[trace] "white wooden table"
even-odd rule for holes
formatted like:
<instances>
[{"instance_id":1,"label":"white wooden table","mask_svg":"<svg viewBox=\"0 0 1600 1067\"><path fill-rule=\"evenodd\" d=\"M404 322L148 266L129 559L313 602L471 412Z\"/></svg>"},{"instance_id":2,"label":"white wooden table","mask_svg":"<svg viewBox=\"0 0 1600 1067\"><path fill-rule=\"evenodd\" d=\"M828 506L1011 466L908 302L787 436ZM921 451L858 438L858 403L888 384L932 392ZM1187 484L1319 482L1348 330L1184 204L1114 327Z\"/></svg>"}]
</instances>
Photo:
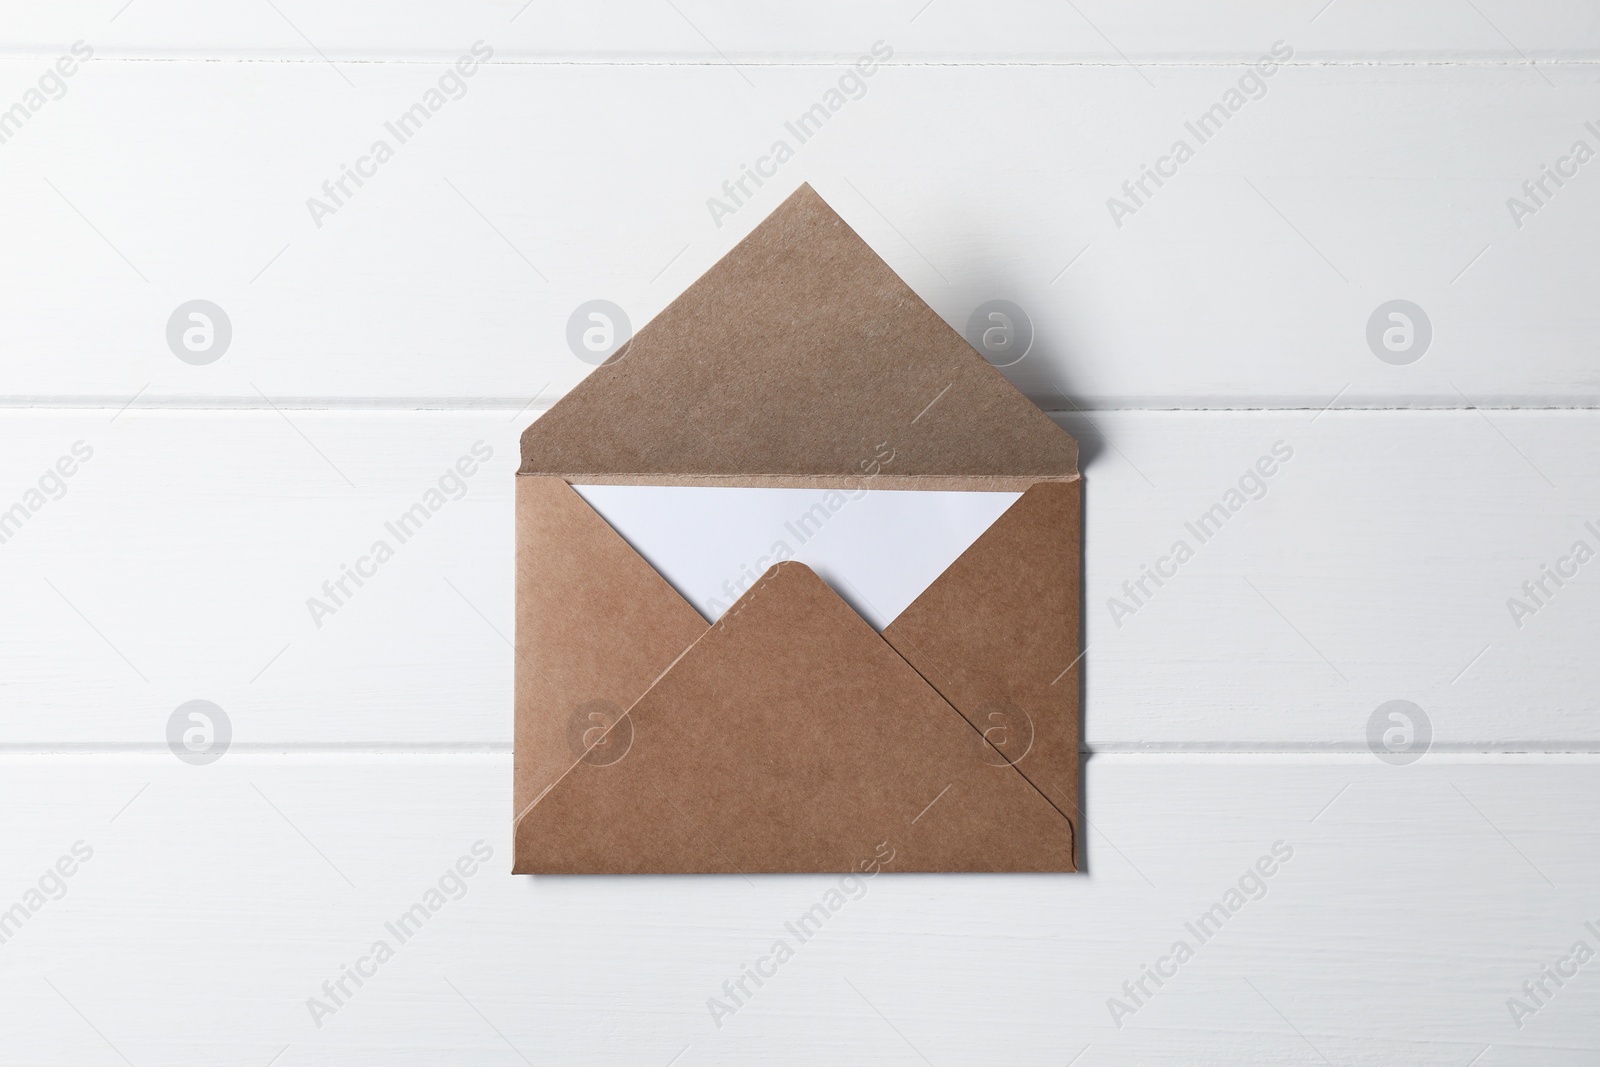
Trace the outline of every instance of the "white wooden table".
<instances>
[{"instance_id":1,"label":"white wooden table","mask_svg":"<svg viewBox=\"0 0 1600 1067\"><path fill-rule=\"evenodd\" d=\"M1600 17L1569 0L1213 4L912 0L763 12L706 0L420 2L9 3L0 27L0 537L0 1062L37 1065L694 1064L1592 1064L1600 1044L1600 778L1595 656L1600 564L1572 552L1600 550L1599 166L1600 128ZM1015 301L1033 321L1034 348L1006 373L1081 438L1087 473L1086 875L875 878L759 987L741 976L838 880L824 877L617 879L510 877L511 490L518 430L591 369L564 342L572 309L605 298L644 323L802 181L810 181L953 326L990 298ZM478 442L493 458L334 614L314 621L305 604ZM1186 529L1280 441L1293 456L1202 545ZM177 759L167 737L176 708L199 699L229 745L208 764ZM220 307L232 334L176 346L167 321L193 299ZM1183 537L1199 547L1164 585L1126 592ZM785 124L832 98L841 104L802 145ZM723 188L759 165L771 175L732 204ZM386 127L423 103L404 143ZM871 78L848 73L880 41Z\"/></svg>"}]
</instances>

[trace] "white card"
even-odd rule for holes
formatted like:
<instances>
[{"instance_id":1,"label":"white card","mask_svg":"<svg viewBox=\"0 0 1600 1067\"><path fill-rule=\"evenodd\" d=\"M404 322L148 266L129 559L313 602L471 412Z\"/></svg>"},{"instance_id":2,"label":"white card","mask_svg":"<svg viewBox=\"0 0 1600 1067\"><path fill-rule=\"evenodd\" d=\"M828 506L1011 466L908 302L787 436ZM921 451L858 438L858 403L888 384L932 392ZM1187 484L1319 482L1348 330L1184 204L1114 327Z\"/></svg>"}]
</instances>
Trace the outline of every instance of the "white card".
<instances>
[{"instance_id":1,"label":"white card","mask_svg":"<svg viewBox=\"0 0 1600 1067\"><path fill-rule=\"evenodd\" d=\"M597 485L574 485L576 492L709 621L714 622L771 564L788 559L806 563L875 629L881 631L943 573L1021 494L1012 492L966 492L862 489L848 490Z\"/></svg>"}]
</instances>

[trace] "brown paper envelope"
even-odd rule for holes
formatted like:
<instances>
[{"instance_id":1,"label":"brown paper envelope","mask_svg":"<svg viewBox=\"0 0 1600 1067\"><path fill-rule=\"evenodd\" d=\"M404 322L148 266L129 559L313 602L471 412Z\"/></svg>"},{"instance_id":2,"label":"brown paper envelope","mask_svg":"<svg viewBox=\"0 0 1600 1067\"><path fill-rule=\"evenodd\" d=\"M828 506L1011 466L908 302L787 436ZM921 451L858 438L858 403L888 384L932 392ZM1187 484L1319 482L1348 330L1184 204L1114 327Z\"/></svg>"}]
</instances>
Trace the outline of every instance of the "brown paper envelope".
<instances>
[{"instance_id":1,"label":"brown paper envelope","mask_svg":"<svg viewBox=\"0 0 1600 1067\"><path fill-rule=\"evenodd\" d=\"M517 822L517 871L533 873L696 873L853 872L891 852L886 868L898 871L1056 871L1072 869L1073 837L1071 824L847 605L802 563L776 565L692 645L631 708L610 734L628 733L628 750L602 764L580 760Z\"/></svg>"},{"instance_id":2,"label":"brown paper envelope","mask_svg":"<svg viewBox=\"0 0 1600 1067\"><path fill-rule=\"evenodd\" d=\"M677 713L650 712L685 685L678 673L690 670L737 707L777 707L770 687L795 685L791 673L751 652L689 655L690 648L713 647L708 631L746 627L780 606L796 579L758 584L712 628L572 488L557 478L519 478L517 811L516 872L655 873L848 870L835 854L797 848L790 834L833 833L841 846L857 842L848 826L817 828L822 811L760 812L768 833L746 844L738 866L683 838L684 820L653 826L668 813L639 814L644 840L675 842L662 857L620 843L602 856L583 844L623 801L609 796L642 788L630 773L593 774L637 759L648 722L658 734L684 722ZM936 703L947 711L941 738L960 743L960 761L979 765L961 788L967 810L990 812L1019 777L1037 800L1048 800L1056 834L1022 836L1001 853L989 839L959 832L935 848L920 832L901 839L912 851L891 866L898 870L1073 870L1077 767L1075 672L1049 674L1073 655L1077 596L1077 483L1040 482L1029 489L879 637L834 593L801 597L784 633L791 644L826 630L853 645L875 646L871 665L823 652L813 656L799 695L787 704L793 729L773 733L764 722L747 725L750 745L800 746L813 761L836 762L837 779L861 770L833 750L852 735L853 675L865 669L883 717ZM676 753L649 785L663 797L677 792L663 772L693 791L709 772ZM771 772L783 761L768 756L761 784L777 795L808 796L812 786ZM833 691L839 723L818 715L801 697ZM882 788L917 790L924 778L898 781L870 771ZM879 813L911 804L915 795L883 798ZM887 666L904 657L920 677L898 668L882 681ZM613 827L601 836L620 842L632 831ZM929 754L931 763L955 780L942 756ZM713 775L724 781L742 772L736 766ZM821 581L801 566L808 587ZM917 762L901 751L900 764Z\"/></svg>"},{"instance_id":3,"label":"brown paper envelope","mask_svg":"<svg viewBox=\"0 0 1600 1067\"><path fill-rule=\"evenodd\" d=\"M873 832L841 818L860 814L891 840L893 823L935 778L951 788L902 830L904 870L1072 870L1077 805L1080 500L1075 443L952 330L808 187L803 187L634 337L622 356L595 371L524 432L517 494L516 871L850 870L875 851L858 852ZM879 636L805 568L786 566L713 628L570 488L571 483L1023 491L1023 496ZM822 805L809 786L821 780L838 794ZM778 601L792 601L793 618L771 617ZM881 683L863 688L857 669Z\"/></svg>"}]
</instances>

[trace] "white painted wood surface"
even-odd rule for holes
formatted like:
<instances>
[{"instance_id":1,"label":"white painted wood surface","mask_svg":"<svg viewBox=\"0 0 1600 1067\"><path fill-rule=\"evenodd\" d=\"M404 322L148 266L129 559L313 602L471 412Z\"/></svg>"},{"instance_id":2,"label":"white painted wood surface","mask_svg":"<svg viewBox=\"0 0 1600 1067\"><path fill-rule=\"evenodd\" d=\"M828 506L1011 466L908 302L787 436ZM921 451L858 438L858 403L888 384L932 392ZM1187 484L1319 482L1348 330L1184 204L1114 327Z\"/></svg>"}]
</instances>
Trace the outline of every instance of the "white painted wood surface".
<instances>
[{"instance_id":1,"label":"white painted wood surface","mask_svg":"<svg viewBox=\"0 0 1600 1067\"><path fill-rule=\"evenodd\" d=\"M96 54L0 148L0 606L0 1062L38 1064L808 1063L863 1059L910 1063L1580 1065L1600 1052L1600 962L1534 1001L1521 987L1583 940L1600 951L1596 836L1598 562L1556 587L1545 575L1581 540L1600 550L1600 380L1594 360L1595 199L1585 165L1517 227L1505 203L1600 125L1600 19L1583 3L1241 4L830 3L785 13L727 3L193 4L8 4L0 24L0 114L79 39ZM1033 350L1006 373L1081 438L1086 470L1086 874L1061 878L878 877L719 1029L707 1007L835 878L534 879L509 877L511 474L518 430L588 371L563 338L580 301L610 298L642 324L803 179L808 180L958 329L982 300L1015 300L1037 328ZM705 205L879 39L896 53L774 179L718 228ZM320 229L305 205L480 38L496 55ZM1105 206L1279 39L1295 56L1119 229ZM493 858L319 1028L306 1005L479 840ZM1294 857L1119 1028L1108 1005L1280 840ZM306 606L479 441L493 456L319 628ZM224 307L235 337L214 365L180 363L163 336L174 307L200 297ZM174 707L199 698L225 709L233 746L210 766L180 763L164 737ZM1434 339L1413 365L1380 362L1365 336L1374 308L1400 297L1426 309ZM1369 752L1368 718L1396 698L1421 707L1433 739L1419 762L1393 767ZM1250 495L1205 542L1187 527L1236 487ZM1259 488L1239 480L1280 442L1293 452ZM1147 577L1182 538L1194 552L1158 589ZM69 879L40 878L80 841L94 853ZM1511 996L1538 1009L1514 1023Z\"/></svg>"},{"instance_id":2,"label":"white painted wood surface","mask_svg":"<svg viewBox=\"0 0 1600 1067\"><path fill-rule=\"evenodd\" d=\"M508 755L230 755L208 768L186 767L164 754L0 758L9 901L81 839L95 854L0 951L9 1063L190 1063L397 1064L584 1062L797 1064L833 1060L899 1063L1268 1064L1334 1064L1589 1064L1596 997L1592 962L1516 1030L1504 1002L1581 938L1595 945L1597 856L1592 814L1600 789L1589 757L1430 757L1411 767L1387 767L1368 756L1115 755L1088 763L1088 874L1081 876L876 876L802 945L784 927L839 884L836 877L514 878L507 875ZM387 928L480 839L494 857L404 945ZM1186 930L1281 840L1293 854L1206 944ZM796 953L719 1028L706 1003L785 936ZM306 1003L379 939L396 954L317 1027ZM1196 953L1118 1027L1106 1002L1184 938Z\"/></svg>"},{"instance_id":3,"label":"white painted wood surface","mask_svg":"<svg viewBox=\"0 0 1600 1067\"><path fill-rule=\"evenodd\" d=\"M90 61L3 146L0 196L10 208L0 279L11 342L6 395L36 402L182 403L205 397L252 404L386 401L393 405L550 402L590 370L565 344L566 321L582 301L608 298L642 325L799 183L809 179L949 322L961 329L980 302L1003 297L1023 307L1035 325L1034 349L1006 373L1046 407L1130 407L1558 405L1596 403L1593 233L1600 211L1585 167L1518 228L1505 203L1582 138L1599 151L1600 67L1567 63L1545 76L1512 65L1306 65L1283 69L1205 145L1185 129L1245 76L1239 66L1165 66L1153 87L1119 65L884 65L821 131L802 145L784 127L836 85L844 66L765 65L754 89L723 66L486 65L406 144L385 129L451 69L445 61L361 66L354 90L322 63ZM196 297L220 304L233 324L231 348L219 363L194 367L172 358L164 332L173 309ZM1433 326L1428 351L1409 367L1381 363L1367 347L1368 317L1394 298L1421 305ZM1197 145L1194 157L1118 226L1106 204L1181 138ZM731 216L713 217L706 204L782 138L795 144L795 157ZM331 214L314 220L307 204L384 138L396 153ZM15 99L41 74L41 59L0 61L0 82Z\"/></svg>"},{"instance_id":4,"label":"white painted wood surface","mask_svg":"<svg viewBox=\"0 0 1600 1067\"><path fill-rule=\"evenodd\" d=\"M1580 0L1476 0L1471 4L1426 0L1401 6L1374 0L1310 0L1289 5L1260 0L1205 5L1172 0L1126 4L1097 0L1055 6L1022 0L904 0L868 4L823 0L802 10L740 4L726 0L676 0L671 4L624 0L601 8L576 1L468 0L448 5L367 0L320 6L302 2L208 5L166 0L69 0L51 5L9 4L2 38L15 52L47 52L77 36L102 40L110 53L142 57L230 55L324 62L324 57L381 62L403 57L451 55L456 41L495 36L517 59L725 63L731 59L757 66L780 60L850 57L874 37L901 37L908 53L926 59L992 63L1048 61L1124 62L1221 61L1253 56L1274 38L1298 33L1316 58L1515 62L1592 59L1600 29L1591 7Z\"/></svg>"}]
</instances>

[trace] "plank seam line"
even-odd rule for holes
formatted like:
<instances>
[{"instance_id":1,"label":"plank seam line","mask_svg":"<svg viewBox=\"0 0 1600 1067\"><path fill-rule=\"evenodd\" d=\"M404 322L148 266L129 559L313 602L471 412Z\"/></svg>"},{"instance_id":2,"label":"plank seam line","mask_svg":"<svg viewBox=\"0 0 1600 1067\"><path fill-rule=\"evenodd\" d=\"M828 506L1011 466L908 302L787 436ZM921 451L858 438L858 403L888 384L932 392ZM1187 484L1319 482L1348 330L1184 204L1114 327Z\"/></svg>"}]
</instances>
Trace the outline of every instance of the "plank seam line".
<instances>
[{"instance_id":1,"label":"plank seam line","mask_svg":"<svg viewBox=\"0 0 1600 1067\"><path fill-rule=\"evenodd\" d=\"M517 56L492 60L492 66L687 68L725 69L729 65L770 69L832 67L851 64L859 58L859 52L834 56L773 58L733 54L726 60L719 58L673 58L643 59L572 56L557 57ZM1189 69L1234 68L1252 63L1257 56L1242 54L1235 58L1219 57L1196 58L1132 55L1125 62L1122 58L948 59L897 59L886 65L898 68L976 68L1123 69L1130 67ZM431 66L454 61L456 52L433 55L353 56L332 52L325 57L217 52L160 55L144 53L123 54L102 50L88 63L211 64L221 63L320 66L333 62L354 66ZM1479 58L1423 56L1411 58L1347 58L1301 59L1278 63L1280 67L1308 69L1376 68L1395 69L1431 67L1510 70L1528 68L1530 61L1521 57ZM1600 65L1600 57L1532 57L1531 66L1584 68ZM50 61L61 49L57 46L0 52L0 61Z\"/></svg>"},{"instance_id":2,"label":"plank seam line","mask_svg":"<svg viewBox=\"0 0 1600 1067\"><path fill-rule=\"evenodd\" d=\"M1168 745L1129 742L1080 749L1081 758L1109 757L1120 758L1250 757L1268 760L1283 757L1329 758L1341 761L1374 759L1364 743L1290 746L1173 743ZM485 756L509 759L513 747L506 742L384 745L367 742L335 743L280 743L253 742L232 744L229 752L236 755L299 757L345 756L380 757ZM1584 760L1600 757L1600 742L1540 742L1491 747L1472 743L1435 744L1427 755L1462 760L1477 759L1563 757ZM0 743L0 758L15 757L65 758L109 756L150 756L171 758L165 742L65 742L61 743Z\"/></svg>"},{"instance_id":3,"label":"plank seam line","mask_svg":"<svg viewBox=\"0 0 1600 1067\"><path fill-rule=\"evenodd\" d=\"M377 398L355 397L333 398L295 397L275 398L270 406L252 398L153 398L130 405L112 398L0 398L0 410L96 413L110 411L133 413L161 411L214 412L298 410L337 413L476 412L531 412L547 410L555 401L530 405L492 398ZM1600 404L1384 404L1346 404L1328 409L1323 403L1296 403L1243 405L1115 404L1102 405L1084 404L1068 409L1040 406L1046 414L1067 417L1082 413L1146 412L1151 413L1196 414L1214 413L1267 414L1311 412L1346 413L1409 414L1484 412L1561 412L1590 413L1600 411Z\"/></svg>"}]
</instances>

